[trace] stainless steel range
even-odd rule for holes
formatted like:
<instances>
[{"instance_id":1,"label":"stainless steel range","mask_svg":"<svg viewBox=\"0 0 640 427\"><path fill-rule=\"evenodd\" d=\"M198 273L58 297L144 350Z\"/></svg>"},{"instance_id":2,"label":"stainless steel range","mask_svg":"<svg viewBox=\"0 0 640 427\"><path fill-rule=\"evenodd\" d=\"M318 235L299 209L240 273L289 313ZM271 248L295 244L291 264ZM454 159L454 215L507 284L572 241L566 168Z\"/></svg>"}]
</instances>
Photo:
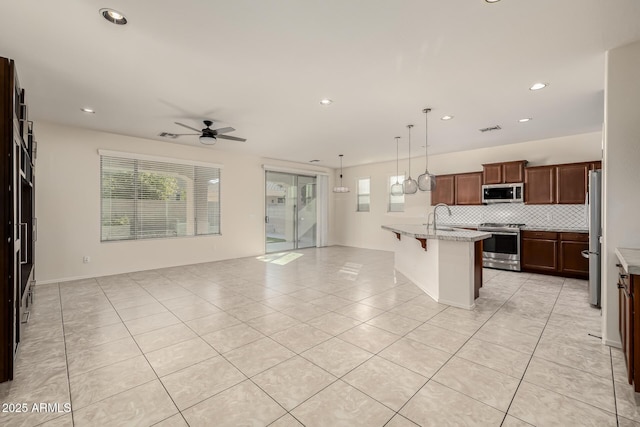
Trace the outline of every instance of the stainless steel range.
<instances>
[{"instance_id":1,"label":"stainless steel range","mask_svg":"<svg viewBox=\"0 0 640 427\"><path fill-rule=\"evenodd\" d=\"M492 237L483 241L483 266L486 267L506 270L517 271L521 271L520 254L520 228L525 224L513 224L483 223L478 228L479 231L486 231L492 233Z\"/></svg>"}]
</instances>

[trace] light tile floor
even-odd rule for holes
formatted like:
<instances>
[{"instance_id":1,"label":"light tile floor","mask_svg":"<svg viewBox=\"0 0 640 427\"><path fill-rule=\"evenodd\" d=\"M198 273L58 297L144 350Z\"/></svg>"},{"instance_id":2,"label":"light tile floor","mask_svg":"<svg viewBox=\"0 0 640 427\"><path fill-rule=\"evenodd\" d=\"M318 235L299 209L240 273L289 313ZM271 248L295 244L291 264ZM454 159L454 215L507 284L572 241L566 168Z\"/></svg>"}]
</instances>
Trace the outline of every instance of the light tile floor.
<instances>
[{"instance_id":1,"label":"light tile floor","mask_svg":"<svg viewBox=\"0 0 640 427\"><path fill-rule=\"evenodd\" d=\"M485 284L472 312L438 304L393 269L393 253L334 246L280 254L126 274L36 287L33 310L19 352L15 380L0 386L1 401L0 426L92 426L236 426L240 425L307 426L443 426L447 425L512 426L640 426L640 412L633 389L627 384L622 352L600 344L600 311L588 307L586 281L485 269ZM64 404L71 404L72 412L66 414Z\"/></svg>"}]
</instances>

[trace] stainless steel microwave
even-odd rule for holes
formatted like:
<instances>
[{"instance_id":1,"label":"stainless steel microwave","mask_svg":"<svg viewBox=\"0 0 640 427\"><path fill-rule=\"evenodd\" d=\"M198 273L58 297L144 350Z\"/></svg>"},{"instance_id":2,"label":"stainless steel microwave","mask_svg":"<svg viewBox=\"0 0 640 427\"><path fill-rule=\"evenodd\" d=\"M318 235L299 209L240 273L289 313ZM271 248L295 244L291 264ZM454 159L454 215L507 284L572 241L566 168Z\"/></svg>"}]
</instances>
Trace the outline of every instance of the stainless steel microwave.
<instances>
[{"instance_id":1,"label":"stainless steel microwave","mask_svg":"<svg viewBox=\"0 0 640 427\"><path fill-rule=\"evenodd\" d=\"M482 203L486 204L499 203L524 203L524 183L515 183L513 184L505 184L483 185L482 188Z\"/></svg>"}]
</instances>

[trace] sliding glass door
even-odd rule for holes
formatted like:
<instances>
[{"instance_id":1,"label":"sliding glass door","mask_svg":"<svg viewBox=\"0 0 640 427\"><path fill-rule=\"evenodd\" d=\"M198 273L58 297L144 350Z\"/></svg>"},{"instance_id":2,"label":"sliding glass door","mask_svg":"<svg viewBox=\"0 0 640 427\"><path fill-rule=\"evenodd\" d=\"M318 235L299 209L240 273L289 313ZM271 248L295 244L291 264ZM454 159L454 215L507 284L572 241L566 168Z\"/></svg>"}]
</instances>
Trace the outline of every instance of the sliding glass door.
<instances>
[{"instance_id":1,"label":"sliding glass door","mask_svg":"<svg viewBox=\"0 0 640 427\"><path fill-rule=\"evenodd\" d=\"M266 171L266 178L266 253L316 246L317 210L316 204L317 198L316 177L291 174L280 172Z\"/></svg>"}]
</instances>

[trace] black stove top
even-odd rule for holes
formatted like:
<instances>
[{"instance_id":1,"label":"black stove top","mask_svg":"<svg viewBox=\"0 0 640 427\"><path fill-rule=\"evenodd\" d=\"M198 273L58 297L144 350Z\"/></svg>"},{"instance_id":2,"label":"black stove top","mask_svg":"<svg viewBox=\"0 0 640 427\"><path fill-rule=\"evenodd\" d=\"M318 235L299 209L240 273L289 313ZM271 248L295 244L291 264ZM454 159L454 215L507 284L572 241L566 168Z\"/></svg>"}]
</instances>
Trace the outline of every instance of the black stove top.
<instances>
[{"instance_id":1,"label":"black stove top","mask_svg":"<svg viewBox=\"0 0 640 427\"><path fill-rule=\"evenodd\" d=\"M481 231L489 231L500 232L511 233L515 235L520 233L520 228L526 224L504 223L484 223L479 225L478 230Z\"/></svg>"},{"instance_id":2,"label":"black stove top","mask_svg":"<svg viewBox=\"0 0 640 427\"><path fill-rule=\"evenodd\" d=\"M519 228L524 226L526 224L506 223L483 223L478 226L483 227L491 227L510 228Z\"/></svg>"}]
</instances>

